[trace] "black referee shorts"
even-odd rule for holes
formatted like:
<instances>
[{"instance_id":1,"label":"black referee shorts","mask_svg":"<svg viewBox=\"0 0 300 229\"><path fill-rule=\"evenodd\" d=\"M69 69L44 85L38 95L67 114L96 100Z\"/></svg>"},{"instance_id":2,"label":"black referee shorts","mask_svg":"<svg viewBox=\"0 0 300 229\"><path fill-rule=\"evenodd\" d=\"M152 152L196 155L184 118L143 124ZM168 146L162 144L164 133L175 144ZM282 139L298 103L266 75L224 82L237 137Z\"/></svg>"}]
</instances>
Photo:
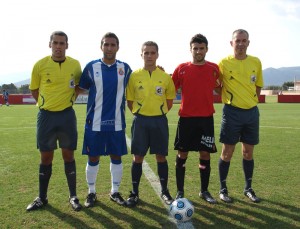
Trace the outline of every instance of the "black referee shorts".
<instances>
[{"instance_id":1,"label":"black referee shorts","mask_svg":"<svg viewBox=\"0 0 300 229\"><path fill-rule=\"evenodd\" d=\"M211 153L218 152L215 144L214 129L214 121L213 116L209 117L180 117L178 122L177 131L174 144L174 149L184 152L193 151L205 151Z\"/></svg>"},{"instance_id":2,"label":"black referee shorts","mask_svg":"<svg viewBox=\"0 0 300 229\"><path fill-rule=\"evenodd\" d=\"M72 150L76 150L77 146L77 140L78 136L77 131L77 126L75 112L71 106L63 111L53 112L45 110L39 110L37 117L37 147L41 152L48 151L52 151L57 149L57 142L59 143L59 147L68 149Z\"/></svg>"},{"instance_id":3,"label":"black referee shorts","mask_svg":"<svg viewBox=\"0 0 300 229\"><path fill-rule=\"evenodd\" d=\"M145 156L150 147L150 154L158 154L166 156L168 155L168 144L169 136L168 125L168 121L166 115L158 116L151 116L135 115L133 121L131 131L132 136L131 149L131 153L135 155Z\"/></svg>"}]
</instances>

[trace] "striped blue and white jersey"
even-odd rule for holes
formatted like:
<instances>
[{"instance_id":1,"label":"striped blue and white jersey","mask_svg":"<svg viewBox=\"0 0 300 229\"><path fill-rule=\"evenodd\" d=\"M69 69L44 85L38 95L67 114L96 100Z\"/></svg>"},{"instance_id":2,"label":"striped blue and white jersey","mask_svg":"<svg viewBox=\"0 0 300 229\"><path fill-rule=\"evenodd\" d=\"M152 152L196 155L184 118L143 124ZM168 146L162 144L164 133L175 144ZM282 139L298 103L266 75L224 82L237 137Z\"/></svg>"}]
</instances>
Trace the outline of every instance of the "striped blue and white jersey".
<instances>
[{"instance_id":1,"label":"striped blue and white jersey","mask_svg":"<svg viewBox=\"0 0 300 229\"><path fill-rule=\"evenodd\" d=\"M89 90L87 108L86 124L85 127L90 128L94 131L119 131L125 129L126 126L125 121L125 91L130 75L132 71L130 67L127 63L116 60L115 64L109 65L105 64L101 59L89 62L84 69L80 80L79 87L86 90Z\"/></svg>"}]
</instances>

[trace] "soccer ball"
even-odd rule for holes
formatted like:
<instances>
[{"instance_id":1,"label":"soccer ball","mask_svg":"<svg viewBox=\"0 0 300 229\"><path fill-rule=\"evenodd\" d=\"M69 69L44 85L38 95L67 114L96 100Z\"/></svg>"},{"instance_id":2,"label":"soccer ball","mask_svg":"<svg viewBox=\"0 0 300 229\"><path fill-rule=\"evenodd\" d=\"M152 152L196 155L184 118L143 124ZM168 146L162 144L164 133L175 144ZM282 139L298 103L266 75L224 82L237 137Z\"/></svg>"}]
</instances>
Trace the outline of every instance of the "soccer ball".
<instances>
[{"instance_id":1,"label":"soccer ball","mask_svg":"<svg viewBox=\"0 0 300 229\"><path fill-rule=\"evenodd\" d=\"M184 198L181 198L174 200L172 204L170 206L169 212L172 218L173 218L179 222L183 222L187 221L191 219L194 212L194 207L190 201L188 199Z\"/></svg>"}]
</instances>

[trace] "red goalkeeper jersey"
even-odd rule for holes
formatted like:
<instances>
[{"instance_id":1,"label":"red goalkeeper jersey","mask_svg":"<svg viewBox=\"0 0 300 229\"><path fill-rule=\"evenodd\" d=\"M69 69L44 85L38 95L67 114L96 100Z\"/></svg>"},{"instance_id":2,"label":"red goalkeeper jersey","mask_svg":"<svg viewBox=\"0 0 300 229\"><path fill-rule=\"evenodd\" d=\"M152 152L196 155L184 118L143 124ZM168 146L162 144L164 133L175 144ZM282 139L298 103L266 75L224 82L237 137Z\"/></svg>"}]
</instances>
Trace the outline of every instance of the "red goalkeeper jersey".
<instances>
[{"instance_id":1,"label":"red goalkeeper jersey","mask_svg":"<svg viewBox=\"0 0 300 229\"><path fill-rule=\"evenodd\" d=\"M181 103L179 111L179 116L184 117L207 117L212 116L215 111L213 103L214 102L213 91L216 87L220 87L219 78L219 69L217 64L210 62L206 61L204 65L196 65L189 62L180 64L175 70L172 76L172 78L176 88L176 90L181 89Z\"/></svg>"}]
</instances>

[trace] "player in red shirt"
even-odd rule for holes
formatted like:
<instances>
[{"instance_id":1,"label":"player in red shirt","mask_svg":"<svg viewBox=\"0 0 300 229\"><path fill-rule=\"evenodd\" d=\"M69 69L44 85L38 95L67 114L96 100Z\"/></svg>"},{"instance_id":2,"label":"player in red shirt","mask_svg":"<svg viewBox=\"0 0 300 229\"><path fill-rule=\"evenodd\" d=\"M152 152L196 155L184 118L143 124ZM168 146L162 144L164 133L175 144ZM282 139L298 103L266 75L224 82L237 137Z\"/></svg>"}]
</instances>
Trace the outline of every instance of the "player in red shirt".
<instances>
[{"instance_id":1,"label":"player in red shirt","mask_svg":"<svg viewBox=\"0 0 300 229\"><path fill-rule=\"evenodd\" d=\"M184 198L184 188L185 166L189 151L195 151L199 152L199 168L201 180L201 188L199 196L211 204L215 204L216 200L211 195L208 190L210 171L210 153L217 153L214 134L214 122L213 115L215 111L213 104L213 94L214 90L219 93L220 89L219 76L219 69L217 64L206 61L205 57L208 50L208 42L205 36L201 34L197 34L190 40L190 49L192 56L192 61L180 64L175 70L172 76L176 89L181 91L181 103L179 111L179 118L174 146L178 152L176 160L176 166L177 198Z\"/></svg>"}]
</instances>

